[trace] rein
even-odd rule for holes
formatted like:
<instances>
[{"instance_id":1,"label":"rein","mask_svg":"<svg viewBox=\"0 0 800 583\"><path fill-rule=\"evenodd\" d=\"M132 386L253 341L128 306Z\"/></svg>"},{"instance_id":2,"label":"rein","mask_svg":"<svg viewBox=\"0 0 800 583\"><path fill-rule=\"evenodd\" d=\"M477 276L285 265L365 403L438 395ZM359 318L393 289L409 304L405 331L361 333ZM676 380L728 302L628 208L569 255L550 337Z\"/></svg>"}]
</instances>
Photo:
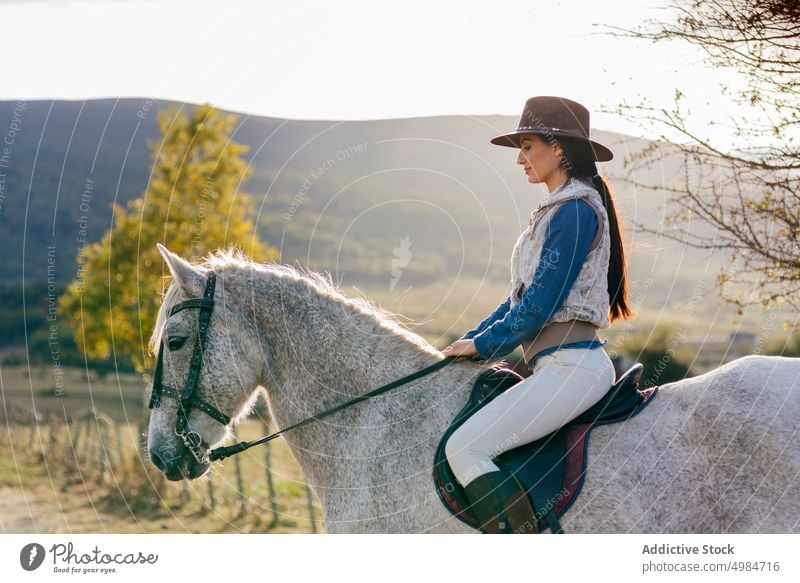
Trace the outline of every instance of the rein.
<instances>
[{"instance_id":1,"label":"rein","mask_svg":"<svg viewBox=\"0 0 800 583\"><path fill-rule=\"evenodd\" d=\"M312 422L366 400L424 376L446 366L451 361L459 357L455 356L448 356L434 364L368 392L303 420L290 426L264 437L249 442L245 441L230 446L217 448L211 451L209 456L211 461L217 461L244 451L254 446L270 441L285 432Z\"/></svg>"},{"instance_id":2,"label":"rein","mask_svg":"<svg viewBox=\"0 0 800 583\"><path fill-rule=\"evenodd\" d=\"M429 366L356 397L271 434L253 441L243 441L233 445L220 447L207 453L202 449L203 442L201 436L196 432L187 430L189 413L192 407L199 409L217 421L227 426L232 419L211 404L195 395L202 366L202 361L211 315L213 310L216 275L212 270L208 276L203 298L186 300L177 304L170 309L169 317L184 309L199 309L198 340L194 347L187 380L182 391L163 384L163 350L166 339L163 334L158 354L149 409L160 407L162 397L168 397L178 402L178 413L175 432L183 441L186 447L199 463L218 461L245 451L250 448L267 442L290 430L315 421L425 376L446 366L459 356L448 356Z\"/></svg>"}]
</instances>

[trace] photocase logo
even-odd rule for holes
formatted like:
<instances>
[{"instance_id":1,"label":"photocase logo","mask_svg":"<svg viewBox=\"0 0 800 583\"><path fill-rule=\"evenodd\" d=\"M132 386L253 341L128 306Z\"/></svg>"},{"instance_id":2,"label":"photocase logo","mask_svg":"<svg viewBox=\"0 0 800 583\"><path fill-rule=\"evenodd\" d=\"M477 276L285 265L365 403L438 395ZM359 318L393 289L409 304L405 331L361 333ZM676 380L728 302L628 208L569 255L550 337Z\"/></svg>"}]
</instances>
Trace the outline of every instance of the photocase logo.
<instances>
[{"instance_id":1,"label":"photocase logo","mask_svg":"<svg viewBox=\"0 0 800 583\"><path fill-rule=\"evenodd\" d=\"M23 547L20 553L20 563L23 569L27 571L33 571L40 567L45 558L45 550L43 546L37 543L30 543Z\"/></svg>"},{"instance_id":2,"label":"photocase logo","mask_svg":"<svg viewBox=\"0 0 800 583\"><path fill-rule=\"evenodd\" d=\"M392 274L392 278L390 284L390 292L393 291L403 272L403 269L408 265L413 254L410 250L412 242L408 236L405 236L400 242L399 246L394 248L393 251L394 256L392 260L392 266L391 270Z\"/></svg>"}]
</instances>

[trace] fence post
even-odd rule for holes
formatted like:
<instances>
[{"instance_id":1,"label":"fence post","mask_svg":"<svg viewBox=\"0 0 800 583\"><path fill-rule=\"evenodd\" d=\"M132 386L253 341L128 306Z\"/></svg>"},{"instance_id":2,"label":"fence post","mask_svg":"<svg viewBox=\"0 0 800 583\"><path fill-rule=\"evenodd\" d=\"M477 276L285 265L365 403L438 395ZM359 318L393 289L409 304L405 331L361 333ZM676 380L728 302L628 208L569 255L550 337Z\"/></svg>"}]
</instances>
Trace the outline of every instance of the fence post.
<instances>
[{"instance_id":1,"label":"fence post","mask_svg":"<svg viewBox=\"0 0 800 583\"><path fill-rule=\"evenodd\" d=\"M73 456L77 458L77 452L82 434L82 428L83 426L81 422L80 418L78 418L75 423L75 429L74 438L72 444Z\"/></svg>"},{"instance_id":2,"label":"fence post","mask_svg":"<svg viewBox=\"0 0 800 583\"><path fill-rule=\"evenodd\" d=\"M86 458L91 451L92 443L92 426L88 416L88 414L85 414L82 420L82 424L84 428L83 433L83 455L84 453ZM76 455L79 465L81 458L81 450L76 451Z\"/></svg>"},{"instance_id":3,"label":"fence post","mask_svg":"<svg viewBox=\"0 0 800 583\"><path fill-rule=\"evenodd\" d=\"M241 456L237 455L233 456L234 460L237 488L237 499L239 507L239 516L243 516L246 508L246 503L242 473L241 468ZM234 434L236 437L236 432L234 430ZM235 438L238 440L238 437Z\"/></svg>"},{"instance_id":4,"label":"fence post","mask_svg":"<svg viewBox=\"0 0 800 583\"><path fill-rule=\"evenodd\" d=\"M264 457L267 488L270 508L271 518L268 528L272 528L278 523L278 505L271 468L271 442L264 443ZM264 416L260 416L263 424L265 433L269 434L270 430L268 421Z\"/></svg>"},{"instance_id":5,"label":"fence post","mask_svg":"<svg viewBox=\"0 0 800 583\"><path fill-rule=\"evenodd\" d=\"M49 418L48 428L49 432L47 450L48 452L52 452L54 447L57 442L60 431L59 432L58 418L54 415Z\"/></svg>"},{"instance_id":6,"label":"fence post","mask_svg":"<svg viewBox=\"0 0 800 583\"><path fill-rule=\"evenodd\" d=\"M98 457L97 459L99 471L99 481L103 482L110 481L110 475L112 473L112 460L109 452L110 442L108 438L110 431L110 426L114 424L112 419L97 409L93 409L98 432Z\"/></svg>"},{"instance_id":7,"label":"fence post","mask_svg":"<svg viewBox=\"0 0 800 583\"><path fill-rule=\"evenodd\" d=\"M28 450L33 450L37 421L33 415L30 422L30 432L28 446Z\"/></svg>"},{"instance_id":8,"label":"fence post","mask_svg":"<svg viewBox=\"0 0 800 583\"><path fill-rule=\"evenodd\" d=\"M117 462L120 469L124 468L124 447L122 439L122 434L120 424L114 422L115 436L116 441L115 446L117 450Z\"/></svg>"},{"instance_id":9,"label":"fence post","mask_svg":"<svg viewBox=\"0 0 800 583\"><path fill-rule=\"evenodd\" d=\"M308 484L305 484L306 493L307 501L307 506L310 518L311 524L312 533L317 534L317 529L315 517L315 513L313 505L313 499L312 492Z\"/></svg>"},{"instance_id":10,"label":"fence post","mask_svg":"<svg viewBox=\"0 0 800 583\"><path fill-rule=\"evenodd\" d=\"M214 511L216 510L216 501L212 477L208 477L208 485L209 505L211 510Z\"/></svg>"},{"instance_id":11,"label":"fence post","mask_svg":"<svg viewBox=\"0 0 800 583\"><path fill-rule=\"evenodd\" d=\"M184 478L181 482L182 486L181 498L180 499L182 504L188 503L190 499L190 493L188 484L188 480Z\"/></svg>"}]
</instances>

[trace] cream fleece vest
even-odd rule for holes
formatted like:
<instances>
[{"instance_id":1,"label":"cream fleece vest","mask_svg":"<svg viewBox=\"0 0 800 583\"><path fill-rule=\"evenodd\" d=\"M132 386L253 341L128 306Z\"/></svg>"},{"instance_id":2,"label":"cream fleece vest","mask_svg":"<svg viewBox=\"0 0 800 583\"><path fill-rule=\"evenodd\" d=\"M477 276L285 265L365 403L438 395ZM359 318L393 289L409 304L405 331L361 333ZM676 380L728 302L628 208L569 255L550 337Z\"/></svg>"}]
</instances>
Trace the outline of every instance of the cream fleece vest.
<instances>
[{"instance_id":1,"label":"cream fleece vest","mask_svg":"<svg viewBox=\"0 0 800 583\"><path fill-rule=\"evenodd\" d=\"M607 214L600 195L589 178L569 178L565 183L548 195L532 213L528 228L519 237L512 252L511 265L511 307L518 303L527 286L531 284L538 269L547 269L548 264L558 260L557 252L545 249L542 255L542 248L547 231L547 224L557 211L561 202L575 198L582 198L593 207L599 222L599 227L583 266L562 305L545 325L554 322L564 322L574 319L590 322L602 329L610 327L608 317L610 306L607 281L610 253L610 238ZM546 273L541 275L541 285L560 285L559 282L547 281Z\"/></svg>"}]
</instances>

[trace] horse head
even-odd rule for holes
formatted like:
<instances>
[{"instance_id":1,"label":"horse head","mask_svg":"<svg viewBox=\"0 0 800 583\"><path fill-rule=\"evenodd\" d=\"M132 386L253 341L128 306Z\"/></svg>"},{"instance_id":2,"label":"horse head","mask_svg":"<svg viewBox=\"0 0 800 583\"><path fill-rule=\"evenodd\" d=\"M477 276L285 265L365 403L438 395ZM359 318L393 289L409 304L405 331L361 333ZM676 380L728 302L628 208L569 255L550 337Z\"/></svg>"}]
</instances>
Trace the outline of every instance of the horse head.
<instances>
[{"instance_id":1,"label":"horse head","mask_svg":"<svg viewBox=\"0 0 800 583\"><path fill-rule=\"evenodd\" d=\"M249 354L259 344L253 328L231 300L226 302L225 277L206 267L191 264L159 244L159 249L173 277L160 308L151 340L151 348L159 354L150 405L152 410L148 435L148 450L151 461L169 480L194 479L206 473L210 466L207 452L231 434L233 425L248 413L256 399L261 376L258 354ZM234 295L229 286L228 297Z\"/></svg>"}]
</instances>

